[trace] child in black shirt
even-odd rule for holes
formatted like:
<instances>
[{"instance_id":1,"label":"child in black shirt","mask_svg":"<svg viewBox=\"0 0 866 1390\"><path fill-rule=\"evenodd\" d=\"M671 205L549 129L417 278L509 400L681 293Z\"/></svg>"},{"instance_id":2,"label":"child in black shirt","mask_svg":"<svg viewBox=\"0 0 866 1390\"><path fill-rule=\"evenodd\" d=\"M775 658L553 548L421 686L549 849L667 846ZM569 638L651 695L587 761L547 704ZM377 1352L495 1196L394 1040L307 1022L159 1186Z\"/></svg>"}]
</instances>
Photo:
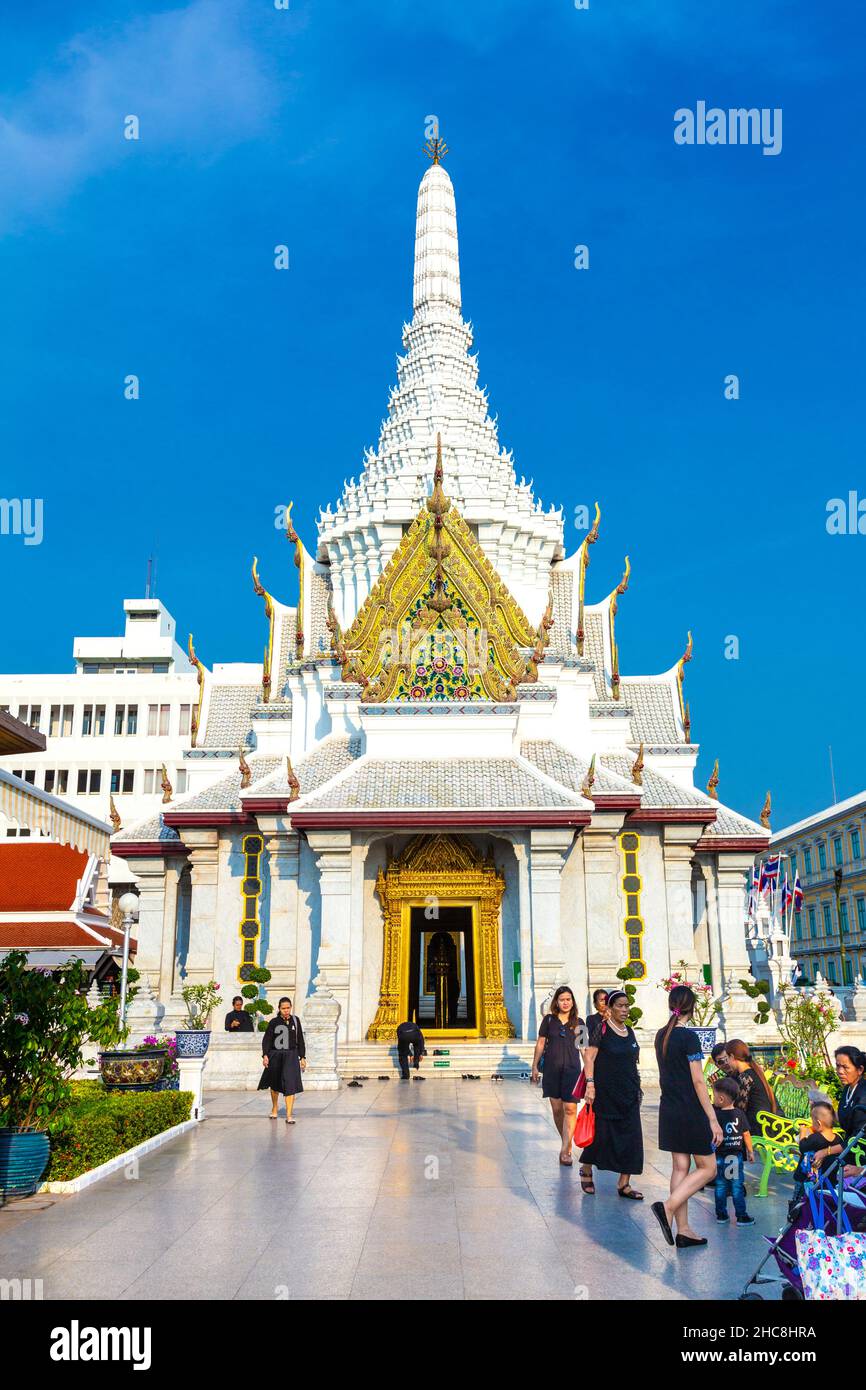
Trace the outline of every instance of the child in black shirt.
<instances>
[{"instance_id":1,"label":"child in black shirt","mask_svg":"<svg viewBox=\"0 0 866 1390\"><path fill-rule=\"evenodd\" d=\"M800 1161L794 1175L794 1193L788 1209L790 1217L803 1196L806 1182L814 1180L816 1171L813 1165L813 1158L816 1153L839 1143L839 1136L835 1131L838 1119L833 1105L826 1101L816 1101L810 1106L811 1124L800 1122L800 1136L799 1143ZM820 1171L827 1172L827 1164Z\"/></svg>"},{"instance_id":2,"label":"child in black shirt","mask_svg":"<svg viewBox=\"0 0 866 1390\"><path fill-rule=\"evenodd\" d=\"M716 1219L720 1224L729 1222L728 1197L732 1198L738 1225L753 1225L755 1220L747 1212L746 1205L744 1175L744 1156L751 1162L755 1158L746 1114L735 1105L739 1092L736 1081L724 1076L713 1083L716 1116L722 1130L723 1138L716 1151L717 1171L715 1190Z\"/></svg>"}]
</instances>

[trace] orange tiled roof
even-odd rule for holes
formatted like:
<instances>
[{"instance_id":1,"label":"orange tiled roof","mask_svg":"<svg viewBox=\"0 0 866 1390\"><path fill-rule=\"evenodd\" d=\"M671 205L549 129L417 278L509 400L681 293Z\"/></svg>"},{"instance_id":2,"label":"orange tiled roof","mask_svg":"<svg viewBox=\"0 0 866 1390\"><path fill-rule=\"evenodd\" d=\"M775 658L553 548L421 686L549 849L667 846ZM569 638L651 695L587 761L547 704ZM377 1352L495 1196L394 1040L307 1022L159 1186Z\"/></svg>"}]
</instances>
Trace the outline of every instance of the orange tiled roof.
<instances>
[{"instance_id":1,"label":"orange tiled roof","mask_svg":"<svg viewBox=\"0 0 866 1390\"><path fill-rule=\"evenodd\" d=\"M50 948L57 949L98 948L102 946L111 952L122 950L123 934L111 928L100 927L95 929L99 936L93 936L79 923L71 919L67 921L12 921L0 919L0 950ZM130 953L135 954L137 947L136 939L130 938Z\"/></svg>"},{"instance_id":2,"label":"orange tiled roof","mask_svg":"<svg viewBox=\"0 0 866 1390\"><path fill-rule=\"evenodd\" d=\"M88 859L87 853L65 845L33 841L29 843L7 843L0 845L0 912L19 911L67 911L74 903L76 884L84 872Z\"/></svg>"}]
</instances>

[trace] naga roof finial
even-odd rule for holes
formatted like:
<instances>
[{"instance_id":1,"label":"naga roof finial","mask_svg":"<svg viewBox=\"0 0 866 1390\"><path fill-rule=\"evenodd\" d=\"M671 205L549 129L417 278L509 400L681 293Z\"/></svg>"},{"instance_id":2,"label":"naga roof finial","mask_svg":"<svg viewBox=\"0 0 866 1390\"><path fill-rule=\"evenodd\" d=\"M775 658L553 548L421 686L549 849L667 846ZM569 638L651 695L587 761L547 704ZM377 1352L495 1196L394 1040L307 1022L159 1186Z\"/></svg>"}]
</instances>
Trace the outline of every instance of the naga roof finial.
<instances>
[{"instance_id":1,"label":"naga roof finial","mask_svg":"<svg viewBox=\"0 0 866 1390\"><path fill-rule=\"evenodd\" d=\"M165 764L163 764L161 770L162 774L161 787L163 794L162 800L163 804L167 804L172 801L173 793L173 788L168 776Z\"/></svg>"},{"instance_id":2,"label":"naga roof finial","mask_svg":"<svg viewBox=\"0 0 866 1390\"><path fill-rule=\"evenodd\" d=\"M713 769L707 785L707 792L711 799L718 800L719 768L719 761L717 758L714 763Z\"/></svg>"},{"instance_id":3,"label":"naga roof finial","mask_svg":"<svg viewBox=\"0 0 866 1390\"><path fill-rule=\"evenodd\" d=\"M633 784L639 786L643 786L644 756L644 744L642 741L639 746L637 757L631 769L631 779Z\"/></svg>"},{"instance_id":4,"label":"naga roof finial","mask_svg":"<svg viewBox=\"0 0 866 1390\"><path fill-rule=\"evenodd\" d=\"M299 799L301 789L299 781L294 771L290 757L288 755L286 760L287 770L287 781L290 789L289 802Z\"/></svg>"},{"instance_id":5,"label":"naga roof finial","mask_svg":"<svg viewBox=\"0 0 866 1390\"><path fill-rule=\"evenodd\" d=\"M767 830L771 829L771 825L770 820L772 808L771 797L771 793L768 789L765 800L760 816L760 823Z\"/></svg>"},{"instance_id":6,"label":"naga roof finial","mask_svg":"<svg viewBox=\"0 0 866 1390\"><path fill-rule=\"evenodd\" d=\"M118 812L113 796L110 793L109 801L110 815L110 819L115 833L119 832L122 828L121 818Z\"/></svg>"},{"instance_id":7,"label":"naga roof finial","mask_svg":"<svg viewBox=\"0 0 866 1390\"><path fill-rule=\"evenodd\" d=\"M588 799L592 799L592 789L595 778L595 771L596 755L593 754L583 783L581 787L581 795Z\"/></svg>"},{"instance_id":8,"label":"naga roof finial","mask_svg":"<svg viewBox=\"0 0 866 1390\"><path fill-rule=\"evenodd\" d=\"M240 790L243 790L249 787L252 779L252 772L244 756L243 748L241 746L238 751L238 765L241 776Z\"/></svg>"}]
</instances>

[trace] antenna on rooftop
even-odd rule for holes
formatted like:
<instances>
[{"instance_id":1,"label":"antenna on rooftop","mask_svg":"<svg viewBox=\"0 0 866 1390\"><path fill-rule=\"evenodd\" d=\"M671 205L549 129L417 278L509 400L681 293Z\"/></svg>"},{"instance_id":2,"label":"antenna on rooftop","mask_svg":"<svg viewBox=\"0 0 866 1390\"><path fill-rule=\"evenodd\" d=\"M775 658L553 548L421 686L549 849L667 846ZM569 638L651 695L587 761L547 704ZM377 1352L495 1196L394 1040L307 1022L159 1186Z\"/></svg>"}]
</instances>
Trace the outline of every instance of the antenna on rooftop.
<instances>
[{"instance_id":1,"label":"antenna on rooftop","mask_svg":"<svg viewBox=\"0 0 866 1390\"><path fill-rule=\"evenodd\" d=\"M828 745L828 749L830 769L833 802L834 806L837 802L837 797L832 750L832 745Z\"/></svg>"},{"instance_id":2,"label":"antenna on rooftop","mask_svg":"<svg viewBox=\"0 0 866 1390\"><path fill-rule=\"evenodd\" d=\"M149 556L147 562L147 575L144 598L148 599L151 597L152 577L153 556Z\"/></svg>"}]
</instances>

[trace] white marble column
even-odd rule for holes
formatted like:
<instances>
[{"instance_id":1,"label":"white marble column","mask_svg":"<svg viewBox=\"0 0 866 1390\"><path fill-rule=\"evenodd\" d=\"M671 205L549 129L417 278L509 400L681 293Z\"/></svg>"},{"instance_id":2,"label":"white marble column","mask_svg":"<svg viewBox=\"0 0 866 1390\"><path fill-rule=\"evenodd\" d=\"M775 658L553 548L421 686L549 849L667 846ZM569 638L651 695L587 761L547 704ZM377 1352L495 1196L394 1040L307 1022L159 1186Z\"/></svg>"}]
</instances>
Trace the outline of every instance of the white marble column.
<instances>
[{"instance_id":1,"label":"white marble column","mask_svg":"<svg viewBox=\"0 0 866 1390\"><path fill-rule=\"evenodd\" d=\"M565 968L565 951L562 932L561 875L566 856L574 840L574 831L568 828L531 829L529 836L529 893L532 929L532 975L529 993L528 1024L529 1036L533 1036L540 1021L541 1002L549 991L550 987L562 982Z\"/></svg>"},{"instance_id":2,"label":"white marble column","mask_svg":"<svg viewBox=\"0 0 866 1390\"><path fill-rule=\"evenodd\" d=\"M589 826L584 827L580 838L583 854L587 943L587 961L589 986L610 988L627 957L627 945L623 931L624 903L619 884L622 874L622 861L617 838L622 829L625 817L619 812L596 811Z\"/></svg>"},{"instance_id":3,"label":"white marble column","mask_svg":"<svg viewBox=\"0 0 866 1390\"><path fill-rule=\"evenodd\" d=\"M330 990L341 1006L339 1041L347 1041L349 991L351 968L352 886L352 835L350 830L309 830L306 837L316 858L319 875L321 910L321 933L317 959L312 968L313 976L324 973Z\"/></svg>"},{"instance_id":4,"label":"white marble column","mask_svg":"<svg viewBox=\"0 0 866 1390\"><path fill-rule=\"evenodd\" d=\"M267 959L260 961L273 974L267 990L275 996L272 1002L285 993L294 1001L297 981L297 957L300 847L299 836L288 827L288 817L259 814L257 818L267 851L270 877L270 893Z\"/></svg>"},{"instance_id":5,"label":"white marble column","mask_svg":"<svg viewBox=\"0 0 866 1390\"><path fill-rule=\"evenodd\" d=\"M135 858L131 863L139 894L139 918L131 933L138 943L134 964L142 976L146 975L156 996L167 998L171 989L171 974L167 978L162 975L163 943L165 926L166 860L161 856Z\"/></svg>"},{"instance_id":6,"label":"white marble column","mask_svg":"<svg viewBox=\"0 0 866 1390\"><path fill-rule=\"evenodd\" d=\"M694 905L692 885L694 848L704 827L687 824L675 824L665 823L662 842L667 916L667 931L670 950L670 963L673 968L679 960L685 960L691 977L701 975L701 965L695 948L694 931Z\"/></svg>"},{"instance_id":7,"label":"white marble column","mask_svg":"<svg viewBox=\"0 0 866 1390\"><path fill-rule=\"evenodd\" d=\"M217 828L192 827L183 829L183 840L190 850L191 886L190 936L187 963L187 983L192 984L206 983L213 977L217 920L219 873L219 832Z\"/></svg>"}]
</instances>

